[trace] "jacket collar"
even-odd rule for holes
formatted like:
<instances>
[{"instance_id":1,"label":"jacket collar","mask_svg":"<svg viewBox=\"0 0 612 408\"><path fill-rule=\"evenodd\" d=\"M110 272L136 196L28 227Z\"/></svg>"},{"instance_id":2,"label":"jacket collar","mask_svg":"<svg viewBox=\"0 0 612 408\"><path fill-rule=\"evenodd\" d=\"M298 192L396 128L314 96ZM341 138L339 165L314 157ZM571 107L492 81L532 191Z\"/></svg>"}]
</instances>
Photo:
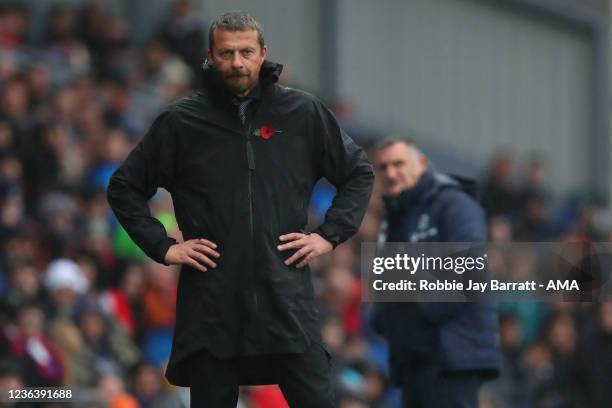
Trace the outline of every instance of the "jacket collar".
<instances>
[{"instance_id":1,"label":"jacket collar","mask_svg":"<svg viewBox=\"0 0 612 408\"><path fill-rule=\"evenodd\" d=\"M235 99L235 95L228 89L219 73L208 60L203 65L203 83L202 87L206 90L210 91L223 102L230 103ZM283 69L284 65L266 60L265 59L260 70L258 86L254 91L259 92L259 96L263 98L271 85L277 82ZM258 96L256 94L252 96Z\"/></svg>"},{"instance_id":2,"label":"jacket collar","mask_svg":"<svg viewBox=\"0 0 612 408\"><path fill-rule=\"evenodd\" d=\"M402 212L407 210L411 205L430 192L435 183L435 178L433 172L428 169L421 176L415 185L411 188L403 190L398 196L383 196L383 200L386 206L388 213Z\"/></svg>"}]
</instances>

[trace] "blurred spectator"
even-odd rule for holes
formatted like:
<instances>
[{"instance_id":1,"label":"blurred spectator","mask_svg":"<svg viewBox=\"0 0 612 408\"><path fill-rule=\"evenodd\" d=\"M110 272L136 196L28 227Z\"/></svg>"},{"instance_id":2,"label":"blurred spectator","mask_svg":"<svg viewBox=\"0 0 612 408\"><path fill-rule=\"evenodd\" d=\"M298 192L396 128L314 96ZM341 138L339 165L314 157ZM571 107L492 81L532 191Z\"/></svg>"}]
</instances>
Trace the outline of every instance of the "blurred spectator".
<instances>
[{"instance_id":1,"label":"blurred spectator","mask_svg":"<svg viewBox=\"0 0 612 408\"><path fill-rule=\"evenodd\" d=\"M5 186L5 190L1 196L0 194L0 235L9 235L12 229L16 229L23 225L25 218L25 213L24 200L21 192L18 186L13 184Z\"/></svg>"},{"instance_id":2,"label":"blurred spectator","mask_svg":"<svg viewBox=\"0 0 612 408\"><path fill-rule=\"evenodd\" d=\"M553 238L554 234L551 217L551 207L550 198L544 193L540 191L532 191L523 195L523 208L522 215L517 231L517 239L526 242L544 242L549 241Z\"/></svg>"},{"instance_id":3,"label":"blurred spectator","mask_svg":"<svg viewBox=\"0 0 612 408\"><path fill-rule=\"evenodd\" d=\"M173 0L170 18L163 25L160 29L159 38L165 43L168 48L172 50L184 60L191 69L195 77L199 77L199 75L207 48L205 41L204 23L191 7L189 0Z\"/></svg>"},{"instance_id":4,"label":"blurred spectator","mask_svg":"<svg viewBox=\"0 0 612 408\"><path fill-rule=\"evenodd\" d=\"M0 5L0 47L11 49L18 49L24 45L26 38L25 38L29 22L29 17L26 9L16 4L9 5Z\"/></svg>"},{"instance_id":5,"label":"blurred spectator","mask_svg":"<svg viewBox=\"0 0 612 408\"><path fill-rule=\"evenodd\" d=\"M9 282L9 287L4 296L5 301L13 308L16 309L25 304L36 304L42 307L46 306L47 300L45 294L42 290L41 273L32 262L25 260L17 260L9 266L8 272Z\"/></svg>"},{"instance_id":6,"label":"blurred spectator","mask_svg":"<svg viewBox=\"0 0 612 408\"><path fill-rule=\"evenodd\" d=\"M550 182L548 175L548 167L543 157L535 155L528 160L525 170L522 183L519 194L519 205L523 205L524 195L528 196L532 193L537 193L546 194L548 191L549 182Z\"/></svg>"},{"instance_id":7,"label":"blurred spectator","mask_svg":"<svg viewBox=\"0 0 612 408\"><path fill-rule=\"evenodd\" d=\"M103 79L111 79L117 81L125 81L131 66L131 58L129 52L129 36L131 28L128 22L121 18L108 15L100 2L90 2L81 12L78 25L79 32L91 54L92 65L98 78Z\"/></svg>"},{"instance_id":8,"label":"blurred spectator","mask_svg":"<svg viewBox=\"0 0 612 408\"><path fill-rule=\"evenodd\" d=\"M133 146L132 142L124 131L120 129L111 129L106 134L105 142L101 149L98 153L97 162L93 167L88 177L90 186L102 190L107 186L112 174L125 159Z\"/></svg>"},{"instance_id":9,"label":"blurred spectator","mask_svg":"<svg viewBox=\"0 0 612 408\"><path fill-rule=\"evenodd\" d=\"M0 85L3 86L11 79L15 77L17 72L20 67L15 54L5 49L0 48L0 55L2 55L2 58L0 58Z\"/></svg>"},{"instance_id":10,"label":"blurred spectator","mask_svg":"<svg viewBox=\"0 0 612 408\"><path fill-rule=\"evenodd\" d=\"M74 261L66 259L58 259L51 262L47 268L45 280L45 285L50 294L53 309L53 317L60 319L70 319L75 313L78 304L86 293L88 289L89 283L78 266Z\"/></svg>"},{"instance_id":11,"label":"blurred spectator","mask_svg":"<svg viewBox=\"0 0 612 408\"><path fill-rule=\"evenodd\" d=\"M49 68L44 64L40 63L36 63L29 68L26 74L26 80L31 97L32 108L34 111L36 117L41 119L49 114L45 111L47 109L47 105L52 97L53 91L51 83L51 74Z\"/></svg>"},{"instance_id":12,"label":"blurred spectator","mask_svg":"<svg viewBox=\"0 0 612 408\"><path fill-rule=\"evenodd\" d=\"M140 353L131 340L116 322L108 317L97 302L90 300L82 305L75 315L79 328L83 334L86 345L94 354L96 369L97 373L108 374L123 375L137 363L140 357Z\"/></svg>"},{"instance_id":13,"label":"blurred spectator","mask_svg":"<svg viewBox=\"0 0 612 408\"><path fill-rule=\"evenodd\" d=\"M555 316L549 323L546 332L546 342L550 350L554 366L554 373L553 377L555 393L557 393L554 398L559 400L564 404L569 404L569 391L571 366L574 356L576 344L576 331L574 321L570 315L566 313L562 313Z\"/></svg>"},{"instance_id":14,"label":"blurred spectator","mask_svg":"<svg viewBox=\"0 0 612 408\"><path fill-rule=\"evenodd\" d=\"M91 58L89 50L82 41L78 38L76 16L74 10L68 6L58 5L51 13L46 35L46 50L47 56L51 61L68 66L77 75L83 75L89 73L91 66Z\"/></svg>"},{"instance_id":15,"label":"blurred spectator","mask_svg":"<svg viewBox=\"0 0 612 408\"><path fill-rule=\"evenodd\" d=\"M82 388L95 386L98 380L98 373L94 355L86 345L82 335L78 328L70 320L59 320L51 324L50 331L51 340L58 348L63 356L66 371L64 384L68 387Z\"/></svg>"},{"instance_id":16,"label":"blurred spectator","mask_svg":"<svg viewBox=\"0 0 612 408\"><path fill-rule=\"evenodd\" d=\"M609 404L612 387L612 302L608 300L596 305L594 309L597 316L597 328L592 332L586 334L577 348L572 372L573 386L571 395L573 406L581 408L592 407L604 407Z\"/></svg>"},{"instance_id":17,"label":"blurred spectator","mask_svg":"<svg viewBox=\"0 0 612 408\"><path fill-rule=\"evenodd\" d=\"M504 375L490 383L484 385L485 390L490 393L499 397L502 401L506 401L511 407L520 407L525 405L528 400L525 388L526 380L526 375L524 363L522 358L521 333L521 327L520 322L511 313L507 313L500 316L500 346L501 352L500 369Z\"/></svg>"},{"instance_id":18,"label":"blurred spectator","mask_svg":"<svg viewBox=\"0 0 612 408\"><path fill-rule=\"evenodd\" d=\"M81 241L83 237L83 222L76 198L69 193L57 191L51 191L43 196L40 201L38 210L38 214L43 223L42 225L49 243L48 249L50 253L54 258L70 256L76 247L80 247Z\"/></svg>"},{"instance_id":19,"label":"blurred spectator","mask_svg":"<svg viewBox=\"0 0 612 408\"><path fill-rule=\"evenodd\" d=\"M23 80L15 78L11 78L2 86L0 97L0 119L9 123L13 137L14 148L22 152L32 142L33 138L32 131L36 128L36 123L28 109L30 105L30 93L28 88Z\"/></svg>"},{"instance_id":20,"label":"blurred spectator","mask_svg":"<svg viewBox=\"0 0 612 408\"><path fill-rule=\"evenodd\" d=\"M80 102L78 98L78 94L75 87L70 85L60 87L56 92L53 103L54 107L54 121L67 127L71 128L76 118L77 112L79 108Z\"/></svg>"},{"instance_id":21,"label":"blurred spectator","mask_svg":"<svg viewBox=\"0 0 612 408\"><path fill-rule=\"evenodd\" d=\"M51 12L48 18L48 22L46 38L49 44L59 43L67 39L77 38L76 16L73 8L63 5L57 5Z\"/></svg>"},{"instance_id":22,"label":"blurred spectator","mask_svg":"<svg viewBox=\"0 0 612 408\"><path fill-rule=\"evenodd\" d=\"M176 267L169 267L150 261L148 263L148 269L150 273L142 297L144 323L147 334L144 339L144 347L148 360L160 367L169 354L172 343L172 330L174 326L176 305L176 292L178 272Z\"/></svg>"},{"instance_id":23,"label":"blurred spectator","mask_svg":"<svg viewBox=\"0 0 612 408\"><path fill-rule=\"evenodd\" d=\"M0 121L0 153L5 154L9 153L14 147L15 143L13 139L13 135L12 130L8 122L4 121Z\"/></svg>"},{"instance_id":24,"label":"blurred spectator","mask_svg":"<svg viewBox=\"0 0 612 408\"><path fill-rule=\"evenodd\" d=\"M341 360L343 347L346 343L346 334L341 321L332 315L327 317L323 322L322 327L322 339L328 350L334 358L333 363L334 367L337 371L339 365L344 363Z\"/></svg>"},{"instance_id":25,"label":"blurred spectator","mask_svg":"<svg viewBox=\"0 0 612 408\"><path fill-rule=\"evenodd\" d=\"M117 17L111 17L106 23L104 34L104 45L101 57L103 61L99 71L102 77L111 79L122 83L126 81L131 70L134 66L130 47L130 36L131 26L127 20Z\"/></svg>"},{"instance_id":26,"label":"blurred spectator","mask_svg":"<svg viewBox=\"0 0 612 408\"><path fill-rule=\"evenodd\" d=\"M145 331L145 312L142 302L142 298L146 282L147 273L144 264L138 263L130 263L125 268L125 272L120 281L118 290L125 298L129 306L129 311L133 318L133 326L128 324L128 333L133 333L133 336L139 344L142 344L142 337Z\"/></svg>"},{"instance_id":27,"label":"blurred spectator","mask_svg":"<svg viewBox=\"0 0 612 408\"><path fill-rule=\"evenodd\" d=\"M136 326L136 322L131 308L128 299L122 291L116 288L114 288L107 291L102 294L100 300L105 313L115 319L125 333L132 337L135 337Z\"/></svg>"},{"instance_id":28,"label":"blurred spectator","mask_svg":"<svg viewBox=\"0 0 612 408\"><path fill-rule=\"evenodd\" d=\"M146 325L149 329L156 328L171 328L174 323L176 295L177 271L175 267L170 267L153 262L149 262L148 266L150 273L142 298L144 308Z\"/></svg>"},{"instance_id":29,"label":"blurred spectator","mask_svg":"<svg viewBox=\"0 0 612 408\"><path fill-rule=\"evenodd\" d=\"M77 27L79 37L82 38L87 47L95 53L98 54L101 50L108 17L102 5L98 2L91 1L82 9L78 18Z\"/></svg>"},{"instance_id":30,"label":"blurred spectator","mask_svg":"<svg viewBox=\"0 0 612 408\"><path fill-rule=\"evenodd\" d=\"M554 404L558 402L557 396L551 393L556 391L554 384L554 364L550 349L543 342L537 342L529 345L525 351L524 356L527 376L525 388L528 394L528 399L537 405L548 404Z\"/></svg>"},{"instance_id":31,"label":"blurred spectator","mask_svg":"<svg viewBox=\"0 0 612 408\"><path fill-rule=\"evenodd\" d=\"M64 363L58 350L44 333L44 314L40 308L32 304L27 304L20 307L17 312L14 329L5 328L7 338L11 353L19 359L20 365L24 370L25 383L31 386L64 386Z\"/></svg>"},{"instance_id":32,"label":"blurred spectator","mask_svg":"<svg viewBox=\"0 0 612 408\"><path fill-rule=\"evenodd\" d=\"M24 228L8 228L3 231L2 242L2 251L0 251L0 258L3 264L8 265L15 261L28 260L35 262L41 262L40 255L41 250L39 240L40 238L35 230L28 225L24 225Z\"/></svg>"},{"instance_id":33,"label":"blurred spectator","mask_svg":"<svg viewBox=\"0 0 612 408\"><path fill-rule=\"evenodd\" d=\"M180 408L185 406L179 397L174 393L170 392L164 388L162 381L162 374L160 370L149 364L141 364L136 369L133 384L134 394L139 404L139 408ZM267 404L266 407L272 407Z\"/></svg>"},{"instance_id":34,"label":"blurred spectator","mask_svg":"<svg viewBox=\"0 0 612 408\"><path fill-rule=\"evenodd\" d=\"M27 173L30 190L35 192L30 197L35 200L46 190L54 186L69 187L76 187L82 178L85 164L80 146L74 142L74 132L70 127L59 125L53 125L45 128L42 132L42 139L39 144L32 145L29 150L30 155L27 159L28 169Z\"/></svg>"},{"instance_id":35,"label":"blurred spectator","mask_svg":"<svg viewBox=\"0 0 612 408\"><path fill-rule=\"evenodd\" d=\"M502 243L509 243L513 241L513 225L507 217L503 216L495 216L489 220L488 228L489 230L489 239L491 242Z\"/></svg>"},{"instance_id":36,"label":"blurred spectator","mask_svg":"<svg viewBox=\"0 0 612 408\"><path fill-rule=\"evenodd\" d=\"M487 173L483 190L482 204L489 218L498 215L504 215L510 217L515 215L517 208L517 200L515 188L513 184L514 168L515 166L514 159L511 153L507 151L500 151L495 154L492 160Z\"/></svg>"},{"instance_id":37,"label":"blurred spectator","mask_svg":"<svg viewBox=\"0 0 612 408\"><path fill-rule=\"evenodd\" d=\"M13 359L6 358L0 361L0 389L19 389L23 388L26 384L24 380L22 372L22 368L18 362Z\"/></svg>"},{"instance_id":38,"label":"blurred spectator","mask_svg":"<svg viewBox=\"0 0 612 408\"><path fill-rule=\"evenodd\" d=\"M352 274L351 270L341 267L332 267L328 271L325 277L325 288L323 298L324 304L333 310L336 314L342 318L343 328L346 334L350 336L359 333L361 322L360 318L361 288L361 281Z\"/></svg>"},{"instance_id":39,"label":"blurred spectator","mask_svg":"<svg viewBox=\"0 0 612 408\"><path fill-rule=\"evenodd\" d=\"M108 408L139 408L139 403L135 398L126 392L125 384L121 377L114 374L106 374L99 380L98 387L106 398Z\"/></svg>"},{"instance_id":40,"label":"blurred spectator","mask_svg":"<svg viewBox=\"0 0 612 408\"><path fill-rule=\"evenodd\" d=\"M142 98L147 93L153 92L164 100L173 100L188 92L191 88L192 82L196 76L190 69L188 65L179 58L173 54L165 43L158 41L152 41L144 49L142 55L142 62L139 70L134 72L131 78L133 85L136 89L135 98ZM152 101L142 101L149 104Z\"/></svg>"}]
</instances>

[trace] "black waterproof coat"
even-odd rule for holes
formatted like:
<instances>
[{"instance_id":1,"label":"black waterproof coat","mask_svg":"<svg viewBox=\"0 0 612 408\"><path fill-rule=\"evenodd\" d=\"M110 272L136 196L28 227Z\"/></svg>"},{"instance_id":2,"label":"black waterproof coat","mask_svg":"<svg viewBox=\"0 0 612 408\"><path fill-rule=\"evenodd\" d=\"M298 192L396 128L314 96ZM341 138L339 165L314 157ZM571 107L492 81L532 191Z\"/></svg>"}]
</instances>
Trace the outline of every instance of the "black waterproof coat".
<instances>
[{"instance_id":1,"label":"black waterproof coat","mask_svg":"<svg viewBox=\"0 0 612 408\"><path fill-rule=\"evenodd\" d=\"M286 266L283 262L292 253L277 250L280 235L303 230L307 222L307 211L313 186L323 176L337 187L337 193L323 224L314 231L337 246L357 231L368 203L373 181L372 167L362 150L339 128L335 118L321 102L307 93L278 85L277 80L283 65L265 61L260 74L261 97L243 126L231 96L213 68L205 68L203 89L173 104L156 119L150 130L112 177L108 190L108 200L119 221L138 245L154 260L163 262L168 248L177 241L168 237L162 224L150 216L147 202L160 186L172 195L176 218L184 239L207 238L215 242L221 255L216 267L202 273L188 266L182 266L178 288L176 322L172 351L166 375L172 384L189 385L188 371L184 364L189 355L203 348L219 358L276 353L305 351L312 341L320 341L320 332L309 269Z\"/></svg>"}]
</instances>

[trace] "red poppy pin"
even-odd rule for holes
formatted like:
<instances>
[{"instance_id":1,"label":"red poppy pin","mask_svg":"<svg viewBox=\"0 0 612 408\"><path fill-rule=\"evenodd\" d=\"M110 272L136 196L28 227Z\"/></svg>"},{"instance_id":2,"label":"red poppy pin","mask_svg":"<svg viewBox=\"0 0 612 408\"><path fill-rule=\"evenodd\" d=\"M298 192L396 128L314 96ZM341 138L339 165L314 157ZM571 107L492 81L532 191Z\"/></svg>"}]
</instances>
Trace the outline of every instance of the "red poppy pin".
<instances>
[{"instance_id":1,"label":"red poppy pin","mask_svg":"<svg viewBox=\"0 0 612 408\"><path fill-rule=\"evenodd\" d=\"M275 134L278 133L282 133L282 131L276 129L270 125L263 125L259 128L253 131L253 135L258 136L260 136L266 140L270 138Z\"/></svg>"}]
</instances>

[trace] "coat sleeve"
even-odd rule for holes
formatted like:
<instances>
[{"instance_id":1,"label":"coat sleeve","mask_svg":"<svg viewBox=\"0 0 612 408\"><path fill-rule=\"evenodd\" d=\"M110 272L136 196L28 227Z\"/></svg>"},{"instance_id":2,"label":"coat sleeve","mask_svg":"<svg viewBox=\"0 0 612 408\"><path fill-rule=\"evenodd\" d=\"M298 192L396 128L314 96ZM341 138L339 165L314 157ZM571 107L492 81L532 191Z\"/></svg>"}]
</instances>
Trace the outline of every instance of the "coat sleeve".
<instances>
[{"instance_id":1,"label":"coat sleeve","mask_svg":"<svg viewBox=\"0 0 612 408\"><path fill-rule=\"evenodd\" d=\"M167 236L167 232L161 222L152 217L148 204L149 199L156 193L158 187L163 187L172 192L173 159L174 155L173 141L172 112L166 111L157 117L150 129L139 144L132 150L123 164L116 170L111 178L107 192L107 197L109 204L120 223L138 246L151 258L159 263L163 263L167 250L178 241Z\"/></svg>"},{"instance_id":2,"label":"coat sleeve","mask_svg":"<svg viewBox=\"0 0 612 408\"><path fill-rule=\"evenodd\" d=\"M454 192L446 197L446 205L443 211L441 224L442 228L441 235L448 242L482 242L486 241L487 235L487 229L485 215L480 205L466 194L462 192Z\"/></svg>"},{"instance_id":3,"label":"coat sleeve","mask_svg":"<svg viewBox=\"0 0 612 408\"><path fill-rule=\"evenodd\" d=\"M325 216L324 223L313 231L332 243L334 247L345 241L357 232L368 205L372 189L374 177L373 169L364 152L339 126L335 117L321 102L315 102L315 137L317 141L319 164L319 175L325 178L336 187L337 191L332 203Z\"/></svg>"}]
</instances>

